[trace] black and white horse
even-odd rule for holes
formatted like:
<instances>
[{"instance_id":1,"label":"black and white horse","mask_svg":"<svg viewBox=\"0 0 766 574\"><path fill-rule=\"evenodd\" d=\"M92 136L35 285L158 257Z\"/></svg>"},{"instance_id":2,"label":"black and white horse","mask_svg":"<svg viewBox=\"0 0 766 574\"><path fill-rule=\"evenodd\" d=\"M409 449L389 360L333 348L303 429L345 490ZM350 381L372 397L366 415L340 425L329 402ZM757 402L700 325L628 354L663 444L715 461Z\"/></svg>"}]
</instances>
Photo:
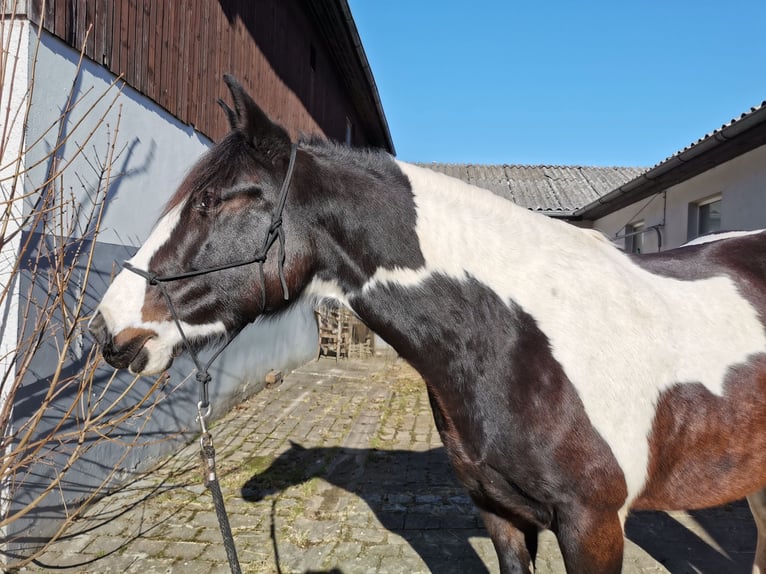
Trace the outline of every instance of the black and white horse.
<instances>
[{"instance_id":1,"label":"black and white horse","mask_svg":"<svg viewBox=\"0 0 766 574\"><path fill-rule=\"evenodd\" d=\"M630 509L692 509L717 505L747 496L759 529L755 571L766 572L766 234L751 234L641 257L625 254L590 232L529 212L489 192L376 151L350 149L326 142L301 141L291 158L291 141L283 128L272 123L237 82L227 77L235 109L226 107L232 131L199 161L170 200L157 226L130 263L152 275L121 271L104 297L91 326L108 363L140 374L166 370L182 347L179 325L195 350L212 340L230 337L261 315L275 315L298 300L332 297L348 306L424 376L437 426L456 473L481 512L505 573L530 572L541 528L556 532L568 572L608 573L622 570L623 524ZM268 254L262 281L256 264L208 271L258 254L276 218L284 234L283 274L276 247ZM201 273L158 286L145 279L197 270ZM289 190L281 211L280 188L287 177Z\"/></svg>"}]
</instances>

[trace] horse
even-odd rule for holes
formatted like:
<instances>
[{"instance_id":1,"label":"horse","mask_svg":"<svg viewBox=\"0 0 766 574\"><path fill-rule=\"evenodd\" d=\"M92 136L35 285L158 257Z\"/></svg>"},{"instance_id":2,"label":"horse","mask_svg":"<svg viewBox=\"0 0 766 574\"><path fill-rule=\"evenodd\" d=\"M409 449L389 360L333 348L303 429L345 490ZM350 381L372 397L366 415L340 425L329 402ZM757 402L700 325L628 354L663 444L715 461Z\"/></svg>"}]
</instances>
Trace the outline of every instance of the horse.
<instances>
[{"instance_id":1,"label":"horse","mask_svg":"<svg viewBox=\"0 0 766 574\"><path fill-rule=\"evenodd\" d=\"M622 571L625 517L633 509L680 510L710 507L747 497L759 531L753 571L766 573L766 233L756 233L640 256L626 253L587 230L526 210L490 192L420 166L405 163L380 150L356 149L316 138L302 138L294 144L284 128L270 120L233 76L224 76L234 107L220 101L232 129L197 162L172 196L149 237L108 288L89 325L107 363L140 374L160 373L185 349L194 354L212 341L229 340L258 317L276 317L291 305L332 297L349 308L423 375L437 427L455 473L478 508L496 550L502 574L532 572L540 530L555 532L568 573L612 573Z\"/></svg>"}]
</instances>

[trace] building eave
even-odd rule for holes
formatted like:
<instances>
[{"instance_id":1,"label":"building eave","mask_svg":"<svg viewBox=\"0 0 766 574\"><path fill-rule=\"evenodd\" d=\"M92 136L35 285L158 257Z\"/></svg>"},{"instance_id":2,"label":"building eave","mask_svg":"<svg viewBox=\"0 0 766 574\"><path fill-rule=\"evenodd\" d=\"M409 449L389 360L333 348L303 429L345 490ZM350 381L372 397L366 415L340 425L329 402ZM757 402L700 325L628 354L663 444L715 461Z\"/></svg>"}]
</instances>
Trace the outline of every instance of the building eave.
<instances>
[{"instance_id":1,"label":"building eave","mask_svg":"<svg viewBox=\"0 0 766 574\"><path fill-rule=\"evenodd\" d=\"M766 144L766 101L762 104L676 153L640 175L592 202L576 210L573 215L578 218L591 221L628 206L636 202L666 190L672 186L687 180L741 155Z\"/></svg>"},{"instance_id":2,"label":"building eave","mask_svg":"<svg viewBox=\"0 0 766 574\"><path fill-rule=\"evenodd\" d=\"M395 149L374 77L365 52L347 0L328 1L324 0L306 0L305 5L315 23L320 34L324 37L327 47L348 90L349 96L363 125L365 133L369 134L371 145L383 149L395 155Z\"/></svg>"}]
</instances>

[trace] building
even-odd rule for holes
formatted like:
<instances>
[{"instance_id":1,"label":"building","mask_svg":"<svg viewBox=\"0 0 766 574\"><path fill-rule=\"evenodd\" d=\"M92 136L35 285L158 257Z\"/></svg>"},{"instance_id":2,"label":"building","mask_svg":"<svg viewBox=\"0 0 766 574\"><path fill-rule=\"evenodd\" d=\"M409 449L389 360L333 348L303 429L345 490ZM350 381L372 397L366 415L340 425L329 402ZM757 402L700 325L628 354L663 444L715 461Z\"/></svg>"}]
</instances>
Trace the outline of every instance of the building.
<instances>
[{"instance_id":1,"label":"building","mask_svg":"<svg viewBox=\"0 0 766 574\"><path fill-rule=\"evenodd\" d=\"M676 247L700 235L719 230L749 230L766 228L766 101L708 134L600 198L576 210L574 216L590 223L629 251L650 252Z\"/></svg>"},{"instance_id":2,"label":"building","mask_svg":"<svg viewBox=\"0 0 766 574\"><path fill-rule=\"evenodd\" d=\"M124 482L198 431L194 381L184 382L194 366L187 360L178 361L167 382L138 379L101 367L83 389L82 372L92 343L83 326L120 263L131 256L149 232L164 204L194 161L227 130L226 118L214 100L229 97L221 75L233 73L270 115L286 126L293 136L313 134L352 144L394 149L375 83L346 0L189 0L0 0L2 33L1 163L2 199L19 212L8 221L27 221L4 239L0 270L9 295L1 299L3 381L0 405L7 447L1 479L5 551L23 553L58 529L67 513L108 479L109 484ZM255 325L245 330L216 363L211 393L215 416L260 388L268 370L288 368L314 357L318 346L314 314L296 311L275 329ZM85 206L102 191L109 194L100 217L99 234L76 208L69 214L72 227L64 232L50 229L47 219L28 219L43 204L67 209ZM60 237L79 247L62 256L74 271L63 289L49 279L57 273L29 263L31 253L53 253ZM95 433L83 432L88 401L135 414L109 429L109 441ZM35 341L28 362L15 359L32 334ZM38 333L30 332L35 318L51 313L50 323ZM61 341L73 334L73 340L64 354ZM148 395L154 398L137 410L136 405ZM74 319L68 313L83 302ZM92 265L85 259L92 246Z\"/></svg>"}]
</instances>

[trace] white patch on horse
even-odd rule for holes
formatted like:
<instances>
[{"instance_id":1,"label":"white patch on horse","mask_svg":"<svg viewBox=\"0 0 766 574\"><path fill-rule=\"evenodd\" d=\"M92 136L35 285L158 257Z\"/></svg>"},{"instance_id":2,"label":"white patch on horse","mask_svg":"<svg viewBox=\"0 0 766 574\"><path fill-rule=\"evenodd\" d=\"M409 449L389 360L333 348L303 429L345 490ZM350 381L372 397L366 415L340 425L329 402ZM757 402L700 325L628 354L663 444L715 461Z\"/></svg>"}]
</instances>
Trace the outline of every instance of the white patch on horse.
<instances>
[{"instance_id":1,"label":"white patch on horse","mask_svg":"<svg viewBox=\"0 0 766 574\"><path fill-rule=\"evenodd\" d=\"M141 314L146 287L146 279L130 271L123 270L116 277L104 296L98 308L102 315L110 332L115 334L129 327L137 327L142 325ZM167 242L179 221L182 204L170 210L167 214L160 219L143 245L129 262L137 268L147 270L150 261L159 248Z\"/></svg>"},{"instance_id":2,"label":"white patch on horse","mask_svg":"<svg viewBox=\"0 0 766 574\"><path fill-rule=\"evenodd\" d=\"M149 353L149 363L144 371L148 373L163 369L172 353L174 346L182 341L177 328L172 321L143 321L142 310L147 283L144 278L128 270L123 270L117 276L106 292L97 310L101 312L110 333L117 334L127 328L145 328L157 332L158 336L146 342L145 347ZM129 262L136 268L147 270L152 257L169 239L173 230L179 222L183 204L175 207L161 218L143 245ZM225 334L225 327L222 321L199 325L192 325L182 321L181 325L188 338L216 337Z\"/></svg>"},{"instance_id":3,"label":"white patch on horse","mask_svg":"<svg viewBox=\"0 0 766 574\"><path fill-rule=\"evenodd\" d=\"M677 383L698 382L720 396L728 369L748 360L751 355L766 352L766 336L753 306L741 296L732 280L723 276L697 281L682 281L653 274L634 264L627 255L592 234L569 224L534 214L489 192L428 169L397 162L411 183L417 211L416 230L426 264L420 269L378 269L364 289L384 282L414 287L437 272L462 281L469 275L493 289L504 301L513 301L533 317L550 342L553 354L577 390L592 423L610 447L624 473L628 489L626 508L641 491L646 480L649 451L648 441L659 393Z\"/></svg>"},{"instance_id":4,"label":"white patch on horse","mask_svg":"<svg viewBox=\"0 0 766 574\"><path fill-rule=\"evenodd\" d=\"M750 235L762 233L765 229L757 229L759 230L741 231L732 231L708 234L700 236L683 244L681 247L697 245L713 242L725 239L734 238Z\"/></svg>"},{"instance_id":5,"label":"white patch on horse","mask_svg":"<svg viewBox=\"0 0 766 574\"><path fill-rule=\"evenodd\" d=\"M324 299L332 299L339 302L349 309L351 309L347 294L337 282L324 280L314 277L310 283L306 287L303 292L302 297L310 300L312 299L320 302Z\"/></svg>"}]
</instances>

